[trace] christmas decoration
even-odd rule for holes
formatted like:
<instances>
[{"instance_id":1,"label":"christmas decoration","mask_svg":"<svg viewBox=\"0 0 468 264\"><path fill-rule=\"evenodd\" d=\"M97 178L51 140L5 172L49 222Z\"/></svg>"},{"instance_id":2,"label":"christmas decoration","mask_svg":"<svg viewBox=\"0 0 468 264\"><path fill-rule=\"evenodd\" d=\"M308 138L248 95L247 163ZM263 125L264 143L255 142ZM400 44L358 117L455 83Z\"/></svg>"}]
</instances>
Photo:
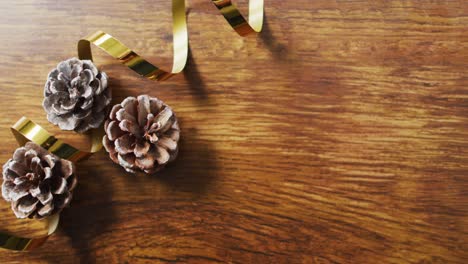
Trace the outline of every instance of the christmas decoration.
<instances>
[{"instance_id":1,"label":"christmas decoration","mask_svg":"<svg viewBox=\"0 0 468 264\"><path fill-rule=\"evenodd\" d=\"M105 130L106 134L103 140L103 144L113 161L119 164L129 172L143 171L150 174L162 169L166 164L175 159L178 151L179 132L179 126L176 117L171 108L158 99L147 95L141 95L136 98L132 97L128 97L120 104L115 105L110 112L109 120L105 124Z\"/></svg>"},{"instance_id":2,"label":"christmas decoration","mask_svg":"<svg viewBox=\"0 0 468 264\"><path fill-rule=\"evenodd\" d=\"M99 127L103 122L107 113L108 107L111 101L111 91L108 87L107 76L104 72L100 72L92 62L88 60L80 60L76 58L72 58L65 61L60 62L57 67L50 72L44 88L44 94L43 107L47 113L47 117L49 121L64 130L74 130L80 133L86 132L90 129Z\"/></svg>"},{"instance_id":3,"label":"christmas decoration","mask_svg":"<svg viewBox=\"0 0 468 264\"><path fill-rule=\"evenodd\" d=\"M3 169L3 174L2 195L5 200L11 203L11 207L13 211L18 218L42 218L59 212L70 203L72 196L72 191L75 187L77 181L74 172L74 165L69 161L60 158L55 155L48 152L38 145L32 142L28 142L25 146L19 148L14 152L13 157L4 164Z\"/></svg>"},{"instance_id":4,"label":"christmas decoration","mask_svg":"<svg viewBox=\"0 0 468 264\"><path fill-rule=\"evenodd\" d=\"M14 213L20 218L32 217L39 218L46 218L48 229L47 235L41 237L21 236L0 232L0 247L12 250L30 250L40 247L56 230L59 220L59 212L71 201L71 193L76 183L73 166L70 162L77 162L85 159L100 149L103 142L113 161L120 164L129 172L143 171L147 173L154 173L176 158L178 152L179 130L177 119L171 109L160 100L148 96L130 97L114 107L105 126L106 135L101 142L98 127L104 122L111 99L111 92L107 85L107 75L103 72L99 72L92 62L91 44L95 45L140 75L151 80L162 81L182 71L186 64L188 53L188 34L186 20L185 0L172 0L173 34L173 62L171 70L164 70L150 63L112 36L102 31L98 31L78 41L78 59L74 58L62 62L50 72L44 90L44 97L43 105L49 121L64 130L72 130L81 133L91 130L92 146L90 151L81 151L51 135L41 127L23 116L11 129L20 146L29 140L33 142L17 150L14 155L4 166L2 194L7 201L11 202ZM237 33L242 36L261 30L263 21L263 0L249 1L249 20L245 19L231 1L212 1Z\"/></svg>"}]
</instances>

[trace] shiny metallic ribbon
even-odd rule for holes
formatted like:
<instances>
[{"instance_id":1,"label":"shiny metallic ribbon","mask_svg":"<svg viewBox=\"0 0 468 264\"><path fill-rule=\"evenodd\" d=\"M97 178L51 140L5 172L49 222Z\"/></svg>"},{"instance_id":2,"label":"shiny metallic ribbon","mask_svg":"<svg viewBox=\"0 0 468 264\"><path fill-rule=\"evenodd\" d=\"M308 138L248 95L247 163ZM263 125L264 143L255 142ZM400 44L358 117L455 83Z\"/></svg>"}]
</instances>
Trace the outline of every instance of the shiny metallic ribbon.
<instances>
[{"instance_id":1,"label":"shiny metallic ribbon","mask_svg":"<svg viewBox=\"0 0 468 264\"><path fill-rule=\"evenodd\" d=\"M168 71L160 69L144 59L117 39L102 31L98 31L82 39L78 43L78 57L81 59L92 60L91 43L98 47L140 75L152 80L162 81L167 79L183 70L186 64L188 53L188 35L185 11L185 0L172 0L173 38L173 58L172 69ZM249 18L248 22L241 14L237 7L229 0L211 0L233 28L239 35L244 36L250 33L261 31L263 23L263 0L253 0L249 1Z\"/></svg>"},{"instance_id":2,"label":"shiny metallic ribbon","mask_svg":"<svg viewBox=\"0 0 468 264\"><path fill-rule=\"evenodd\" d=\"M76 162L86 159L91 155L102 148L102 143L103 129L94 129L91 133L92 145L90 151L83 151L63 142L52 135L43 128L25 117L22 117L16 124L11 127L12 132L20 146L26 145L26 142L31 141L41 146L50 152L60 157L61 158ZM46 218L48 229L47 235L42 237L32 238L20 237L0 232L0 247L3 248L13 250L31 250L40 246L45 243L49 236L55 232L59 222L59 214L55 214Z\"/></svg>"},{"instance_id":3,"label":"shiny metallic ribbon","mask_svg":"<svg viewBox=\"0 0 468 264\"><path fill-rule=\"evenodd\" d=\"M173 63L171 71L165 71L155 66L144 59L117 39L102 31L98 31L78 41L78 58L92 60L91 43L98 47L140 75L152 80L160 81L165 80L182 71L186 64L188 53L188 34L185 11L185 0L172 0L173 34ZM79 150L54 137L44 129L27 118L23 117L12 127L12 131L19 144L23 145L28 141L32 141L60 157L75 162L85 159L95 152L101 149L102 134L98 133L103 129L94 129L92 137L92 149L88 152ZM263 0L249 0L249 17L248 21L243 17L237 7L229 0L212 0L213 3L237 33L242 36L261 31L263 23L263 11L264 5ZM26 238L0 233L0 247L13 250L30 250L41 246L56 229L59 222L59 215L56 214L47 218L48 224L48 235L37 238Z\"/></svg>"}]
</instances>

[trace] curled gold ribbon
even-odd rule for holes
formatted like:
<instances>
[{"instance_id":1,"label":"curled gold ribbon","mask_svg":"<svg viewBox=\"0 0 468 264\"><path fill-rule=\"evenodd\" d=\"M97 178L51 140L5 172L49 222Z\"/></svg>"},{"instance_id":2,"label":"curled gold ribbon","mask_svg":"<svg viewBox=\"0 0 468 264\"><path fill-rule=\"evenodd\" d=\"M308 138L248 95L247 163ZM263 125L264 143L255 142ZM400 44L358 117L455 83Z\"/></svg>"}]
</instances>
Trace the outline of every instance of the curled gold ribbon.
<instances>
[{"instance_id":1,"label":"curled gold ribbon","mask_svg":"<svg viewBox=\"0 0 468 264\"><path fill-rule=\"evenodd\" d=\"M253 0L249 1L249 18L247 22L238 9L232 2L231 0L212 0L212 1L222 14L228 22L239 35L244 36L254 32L260 32L262 28L263 24L263 14L264 4L263 0Z\"/></svg>"},{"instance_id":2,"label":"curled gold ribbon","mask_svg":"<svg viewBox=\"0 0 468 264\"><path fill-rule=\"evenodd\" d=\"M86 159L91 155L102 148L102 144L101 142L103 134L102 129L95 129L91 132L92 144L90 151L82 151L58 139L48 132L43 128L26 117L22 117L10 128L20 146L25 145L29 140L39 145L45 149L61 158L76 162ZM47 235L41 237L33 238L20 237L13 235L0 232L0 247L5 249L26 251L39 247L46 242L49 236L55 232L59 222L59 212L46 218L48 229Z\"/></svg>"},{"instance_id":3,"label":"curled gold ribbon","mask_svg":"<svg viewBox=\"0 0 468 264\"><path fill-rule=\"evenodd\" d=\"M58 139L43 128L26 117L22 117L10 128L17 141L21 146L25 144L29 141L31 141L41 146L50 152L60 157L61 158L76 162L83 160L87 158L102 148L102 139L103 133L102 129L94 129L91 133L92 145L90 151L82 151Z\"/></svg>"},{"instance_id":4,"label":"curled gold ribbon","mask_svg":"<svg viewBox=\"0 0 468 264\"><path fill-rule=\"evenodd\" d=\"M78 57L83 60L92 60L91 43L104 51L140 75L149 79L160 81L165 80L182 71L186 64L188 53L188 34L185 11L185 0L172 0L173 38L173 60L172 69L168 71L161 69L147 61L114 37L102 31L98 31L82 39L78 43ZM253 32L260 32L263 24L263 0L253 0L249 1L249 22L244 18L236 6L229 0L211 0L232 27L239 35L244 36Z\"/></svg>"},{"instance_id":5,"label":"curled gold ribbon","mask_svg":"<svg viewBox=\"0 0 468 264\"><path fill-rule=\"evenodd\" d=\"M45 243L49 237L51 235L55 232L58 226L59 220L59 214L55 214L50 216L45 219L47 221L48 231L47 235L41 237L33 238L20 237L9 234L3 233L0 232L0 247L5 249L23 251L31 250L39 247Z\"/></svg>"}]
</instances>

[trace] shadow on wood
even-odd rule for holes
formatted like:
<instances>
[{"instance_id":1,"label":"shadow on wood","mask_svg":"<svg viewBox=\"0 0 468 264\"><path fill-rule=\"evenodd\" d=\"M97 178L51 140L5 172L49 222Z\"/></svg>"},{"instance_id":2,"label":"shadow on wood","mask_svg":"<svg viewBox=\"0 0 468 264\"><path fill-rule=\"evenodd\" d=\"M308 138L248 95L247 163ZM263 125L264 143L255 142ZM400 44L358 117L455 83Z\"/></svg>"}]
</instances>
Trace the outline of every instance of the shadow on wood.
<instances>
[{"instance_id":1,"label":"shadow on wood","mask_svg":"<svg viewBox=\"0 0 468 264\"><path fill-rule=\"evenodd\" d=\"M189 192L196 197L200 197L207 193L211 186L215 181L217 177L217 173L216 152L212 143L197 137L197 133L195 129L191 129L183 132L181 139L179 143L180 151L177 159L164 170L159 173L154 179L160 181L164 184L172 186L176 191Z\"/></svg>"},{"instance_id":2,"label":"shadow on wood","mask_svg":"<svg viewBox=\"0 0 468 264\"><path fill-rule=\"evenodd\" d=\"M288 57L288 55L289 51L287 46L281 43L274 37L268 21L269 20L267 16L265 14L264 21L264 22L262 30L259 35L265 45L274 57L276 59L284 59Z\"/></svg>"},{"instance_id":3,"label":"shadow on wood","mask_svg":"<svg viewBox=\"0 0 468 264\"><path fill-rule=\"evenodd\" d=\"M59 228L71 239L72 246L80 257L80 263L93 263L95 258L92 253L89 243L94 238L106 232L116 215L112 202L113 193L112 186L112 178L104 175L97 164L98 160L94 159L79 165L78 164L79 178L79 184L74 193L72 204L73 210L68 209L63 211ZM94 198L99 196L99 200Z\"/></svg>"},{"instance_id":4,"label":"shadow on wood","mask_svg":"<svg viewBox=\"0 0 468 264\"><path fill-rule=\"evenodd\" d=\"M183 72L184 76L188 83L191 91L194 93L196 99L201 100L199 101L205 100L208 98L205 84L200 73L197 68L197 65L194 60L190 46L189 48L187 62L187 64Z\"/></svg>"}]
</instances>

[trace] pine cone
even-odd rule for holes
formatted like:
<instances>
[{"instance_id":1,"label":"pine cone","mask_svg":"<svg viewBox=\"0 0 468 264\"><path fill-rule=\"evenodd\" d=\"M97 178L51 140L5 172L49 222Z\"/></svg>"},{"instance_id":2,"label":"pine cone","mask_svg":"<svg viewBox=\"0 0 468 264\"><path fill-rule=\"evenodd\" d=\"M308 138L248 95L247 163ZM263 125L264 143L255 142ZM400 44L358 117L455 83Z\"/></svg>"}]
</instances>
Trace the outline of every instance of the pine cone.
<instances>
[{"instance_id":1,"label":"pine cone","mask_svg":"<svg viewBox=\"0 0 468 264\"><path fill-rule=\"evenodd\" d=\"M106 134L103 139L103 144L105 148L109 153L111 158L114 162L119 164L129 172L135 173L138 170L148 173L153 173L161 169L168 163L176 158L178 151L178 144L180 131L177 119L171 108L158 99L141 94L138 98L128 97L120 104L115 105L110 112L110 119L105 122L105 130Z\"/></svg>"},{"instance_id":2,"label":"pine cone","mask_svg":"<svg viewBox=\"0 0 468 264\"><path fill-rule=\"evenodd\" d=\"M69 161L60 158L48 152L38 145L32 142L28 142L25 146L19 148L14 152L13 156L3 167L3 174L2 195L5 200L11 203L12 210L18 218L42 218L60 211L71 202L72 192L77 182L74 172L74 165Z\"/></svg>"},{"instance_id":3,"label":"pine cone","mask_svg":"<svg viewBox=\"0 0 468 264\"><path fill-rule=\"evenodd\" d=\"M47 113L47 117L49 121L64 130L75 130L76 132L83 133L90 129L99 127L102 123L108 111L111 100L111 91L107 87L107 76L104 72L100 72L90 60L80 60L76 58L72 58L65 61L60 62L57 67L50 72L44 90L44 96L43 107Z\"/></svg>"}]
</instances>

